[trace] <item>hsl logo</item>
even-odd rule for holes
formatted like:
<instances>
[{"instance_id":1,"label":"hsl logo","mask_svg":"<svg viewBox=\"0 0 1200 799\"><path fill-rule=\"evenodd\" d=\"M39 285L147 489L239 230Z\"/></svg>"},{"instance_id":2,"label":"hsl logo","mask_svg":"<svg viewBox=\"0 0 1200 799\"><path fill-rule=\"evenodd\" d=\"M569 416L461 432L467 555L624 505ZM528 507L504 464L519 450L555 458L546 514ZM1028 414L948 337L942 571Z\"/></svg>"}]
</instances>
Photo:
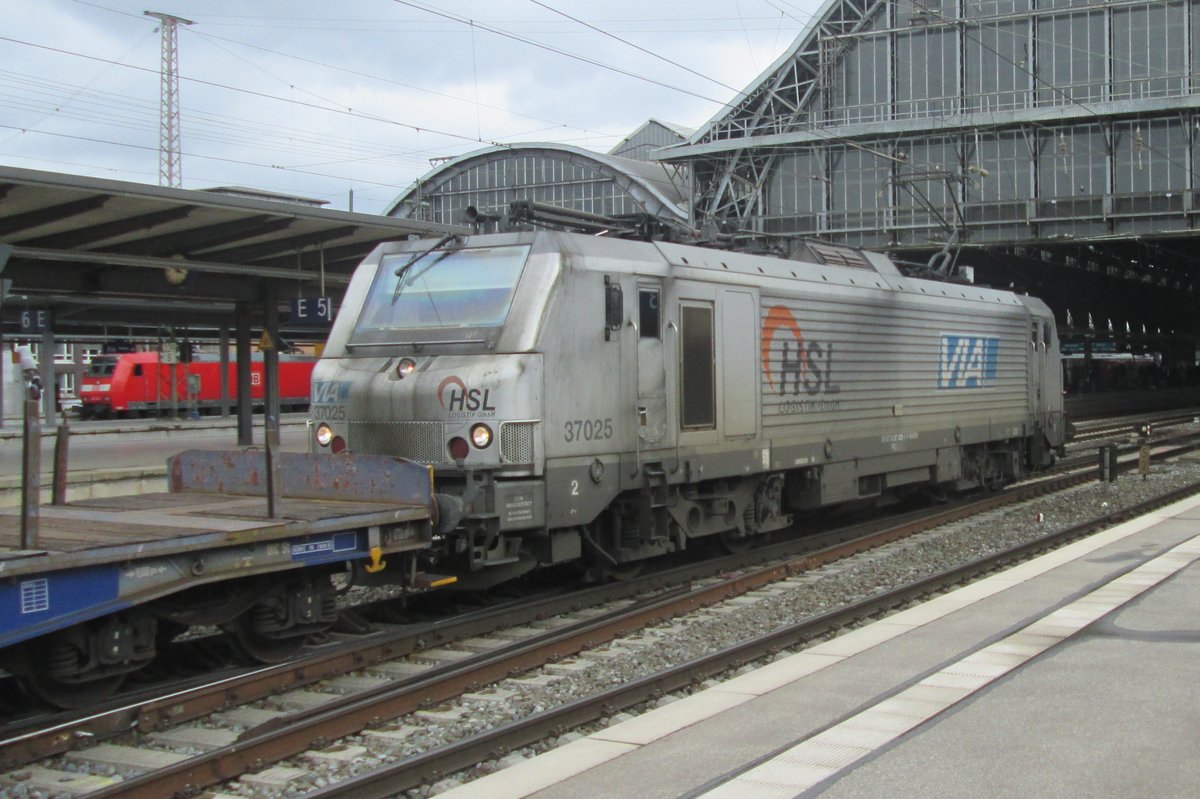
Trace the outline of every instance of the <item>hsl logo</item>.
<instances>
[{"instance_id":1,"label":"hsl logo","mask_svg":"<svg viewBox=\"0 0 1200 799\"><path fill-rule=\"evenodd\" d=\"M452 412L494 412L495 408L490 403L490 389L469 389L461 378L451 375L442 380L437 391L439 401L445 410Z\"/></svg>"},{"instance_id":2,"label":"hsl logo","mask_svg":"<svg viewBox=\"0 0 1200 799\"><path fill-rule=\"evenodd\" d=\"M993 386L997 380L999 356L999 337L989 337L949 334L941 334L938 364L938 389L975 388Z\"/></svg>"},{"instance_id":3,"label":"hsl logo","mask_svg":"<svg viewBox=\"0 0 1200 799\"><path fill-rule=\"evenodd\" d=\"M763 371L770 385L777 395L785 396L789 393L788 384L790 378L792 395L799 395L802 387L805 394L812 396L820 394L838 394L841 386L831 383L832 343L806 342L802 331L791 310L784 306L777 305L769 308L762 329L761 354ZM772 355L776 337L782 337L781 356L777 373L773 370Z\"/></svg>"}]
</instances>

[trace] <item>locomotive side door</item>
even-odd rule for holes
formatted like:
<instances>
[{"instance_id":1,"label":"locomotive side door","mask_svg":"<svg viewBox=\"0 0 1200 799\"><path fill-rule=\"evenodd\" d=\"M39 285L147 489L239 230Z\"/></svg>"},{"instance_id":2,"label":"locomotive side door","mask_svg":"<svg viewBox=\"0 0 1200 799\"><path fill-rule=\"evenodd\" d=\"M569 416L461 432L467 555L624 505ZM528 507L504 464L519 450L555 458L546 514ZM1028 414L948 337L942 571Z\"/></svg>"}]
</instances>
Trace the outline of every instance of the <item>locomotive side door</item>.
<instances>
[{"instance_id":1,"label":"locomotive side door","mask_svg":"<svg viewBox=\"0 0 1200 799\"><path fill-rule=\"evenodd\" d=\"M668 430L666 373L663 340L663 303L661 280L640 278L637 284L637 421L638 451L670 445L666 439Z\"/></svg>"},{"instance_id":2,"label":"locomotive side door","mask_svg":"<svg viewBox=\"0 0 1200 799\"><path fill-rule=\"evenodd\" d=\"M758 347L758 299L751 291L729 289L722 292L720 311L721 315L720 332L718 339L718 358L722 366L720 378L721 428L726 438L752 437L758 433L759 404L758 361L756 355Z\"/></svg>"},{"instance_id":3,"label":"locomotive side door","mask_svg":"<svg viewBox=\"0 0 1200 799\"><path fill-rule=\"evenodd\" d=\"M1037 417L1052 445L1062 444L1064 433L1061 405L1062 391L1062 372L1060 362L1057 356L1059 349L1052 317L1040 317L1041 333L1037 367L1038 400Z\"/></svg>"},{"instance_id":4,"label":"locomotive side door","mask_svg":"<svg viewBox=\"0 0 1200 799\"><path fill-rule=\"evenodd\" d=\"M1030 406L1035 410L1039 423L1041 420L1041 411L1043 407L1042 398L1041 379L1045 370L1045 351L1041 336L1041 323L1037 316L1033 315L1030 322L1030 346L1031 352L1030 365L1031 377L1029 385L1029 394Z\"/></svg>"}]
</instances>

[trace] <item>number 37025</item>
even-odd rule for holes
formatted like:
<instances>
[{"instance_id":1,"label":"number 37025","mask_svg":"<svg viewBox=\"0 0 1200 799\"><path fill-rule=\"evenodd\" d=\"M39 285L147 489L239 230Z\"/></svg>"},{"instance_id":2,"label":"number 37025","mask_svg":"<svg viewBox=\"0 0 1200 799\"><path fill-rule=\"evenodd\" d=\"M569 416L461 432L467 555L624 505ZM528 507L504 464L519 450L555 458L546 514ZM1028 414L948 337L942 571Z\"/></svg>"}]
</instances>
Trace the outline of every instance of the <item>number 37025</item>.
<instances>
[{"instance_id":1,"label":"number 37025","mask_svg":"<svg viewBox=\"0 0 1200 799\"><path fill-rule=\"evenodd\" d=\"M564 440L569 443L579 441L590 441L610 439L614 436L613 418L600 419L571 420L564 422Z\"/></svg>"}]
</instances>

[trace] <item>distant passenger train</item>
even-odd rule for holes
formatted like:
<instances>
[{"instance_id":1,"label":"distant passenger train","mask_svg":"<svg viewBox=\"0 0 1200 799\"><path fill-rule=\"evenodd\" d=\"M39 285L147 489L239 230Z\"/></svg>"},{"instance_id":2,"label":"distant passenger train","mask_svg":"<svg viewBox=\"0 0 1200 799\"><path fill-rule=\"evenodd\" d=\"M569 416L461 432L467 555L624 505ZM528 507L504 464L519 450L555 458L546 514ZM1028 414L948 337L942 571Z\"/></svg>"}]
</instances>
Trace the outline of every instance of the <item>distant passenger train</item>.
<instances>
[{"instance_id":1,"label":"distant passenger train","mask_svg":"<svg viewBox=\"0 0 1200 799\"><path fill-rule=\"evenodd\" d=\"M998 486L1051 463L1064 441L1062 371L1053 313L1038 299L995 288L908 277L882 255L813 242L794 260L673 244L550 232L518 232L454 240L382 244L355 273L314 377L312 415L316 451L387 454L429 464L435 471L440 519L429 569L459 576L459 585L482 586L508 579L534 566L572 561L618 575L646 558L687 548L707 537L737 548L827 506L884 501L911 493Z\"/></svg>"},{"instance_id":2,"label":"distant passenger train","mask_svg":"<svg viewBox=\"0 0 1200 799\"><path fill-rule=\"evenodd\" d=\"M81 417L86 419L116 415L147 415L177 407L182 412L194 409L205 413L221 406L221 362L212 356L200 357L187 363L161 363L158 351L115 354L94 357L80 385ZM316 360L308 356L281 355L279 367L280 403L282 409L304 409L309 403L311 373ZM264 365L259 355L251 363L251 397L255 406L264 403ZM232 359L229 363L229 396L232 403L237 395L237 366Z\"/></svg>"}]
</instances>

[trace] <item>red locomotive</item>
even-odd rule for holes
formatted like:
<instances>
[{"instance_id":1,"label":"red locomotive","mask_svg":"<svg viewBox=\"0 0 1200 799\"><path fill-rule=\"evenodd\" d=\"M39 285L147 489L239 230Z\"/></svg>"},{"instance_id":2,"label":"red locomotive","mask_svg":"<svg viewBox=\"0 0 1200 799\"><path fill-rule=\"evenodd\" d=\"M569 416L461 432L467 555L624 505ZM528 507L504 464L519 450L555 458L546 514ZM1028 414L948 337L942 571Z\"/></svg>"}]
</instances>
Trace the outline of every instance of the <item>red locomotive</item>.
<instances>
[{"instance_id":1,"label":"red locomotive","mask_svg":"<svg viewBox=\"0 0 1200 799\"><path fill-rule=\"evenodd\" d=\"M81 419L117 415L140 416L177 408L181 413L211 411L221 406L221 364L217 358L199 356L187 363L161 363L158 351L147 351L94 357L80 385ZM309 403L311 373L316 360L307 356L281 355L279 368L280 407L285 410L306 408ZM260 356L255 356L251 366L251 398L255 405L263 404L265 387L264 366ZM235 401L238 389L236 362L229 361L229 401Z\"/></svg>"}]
</instances>

